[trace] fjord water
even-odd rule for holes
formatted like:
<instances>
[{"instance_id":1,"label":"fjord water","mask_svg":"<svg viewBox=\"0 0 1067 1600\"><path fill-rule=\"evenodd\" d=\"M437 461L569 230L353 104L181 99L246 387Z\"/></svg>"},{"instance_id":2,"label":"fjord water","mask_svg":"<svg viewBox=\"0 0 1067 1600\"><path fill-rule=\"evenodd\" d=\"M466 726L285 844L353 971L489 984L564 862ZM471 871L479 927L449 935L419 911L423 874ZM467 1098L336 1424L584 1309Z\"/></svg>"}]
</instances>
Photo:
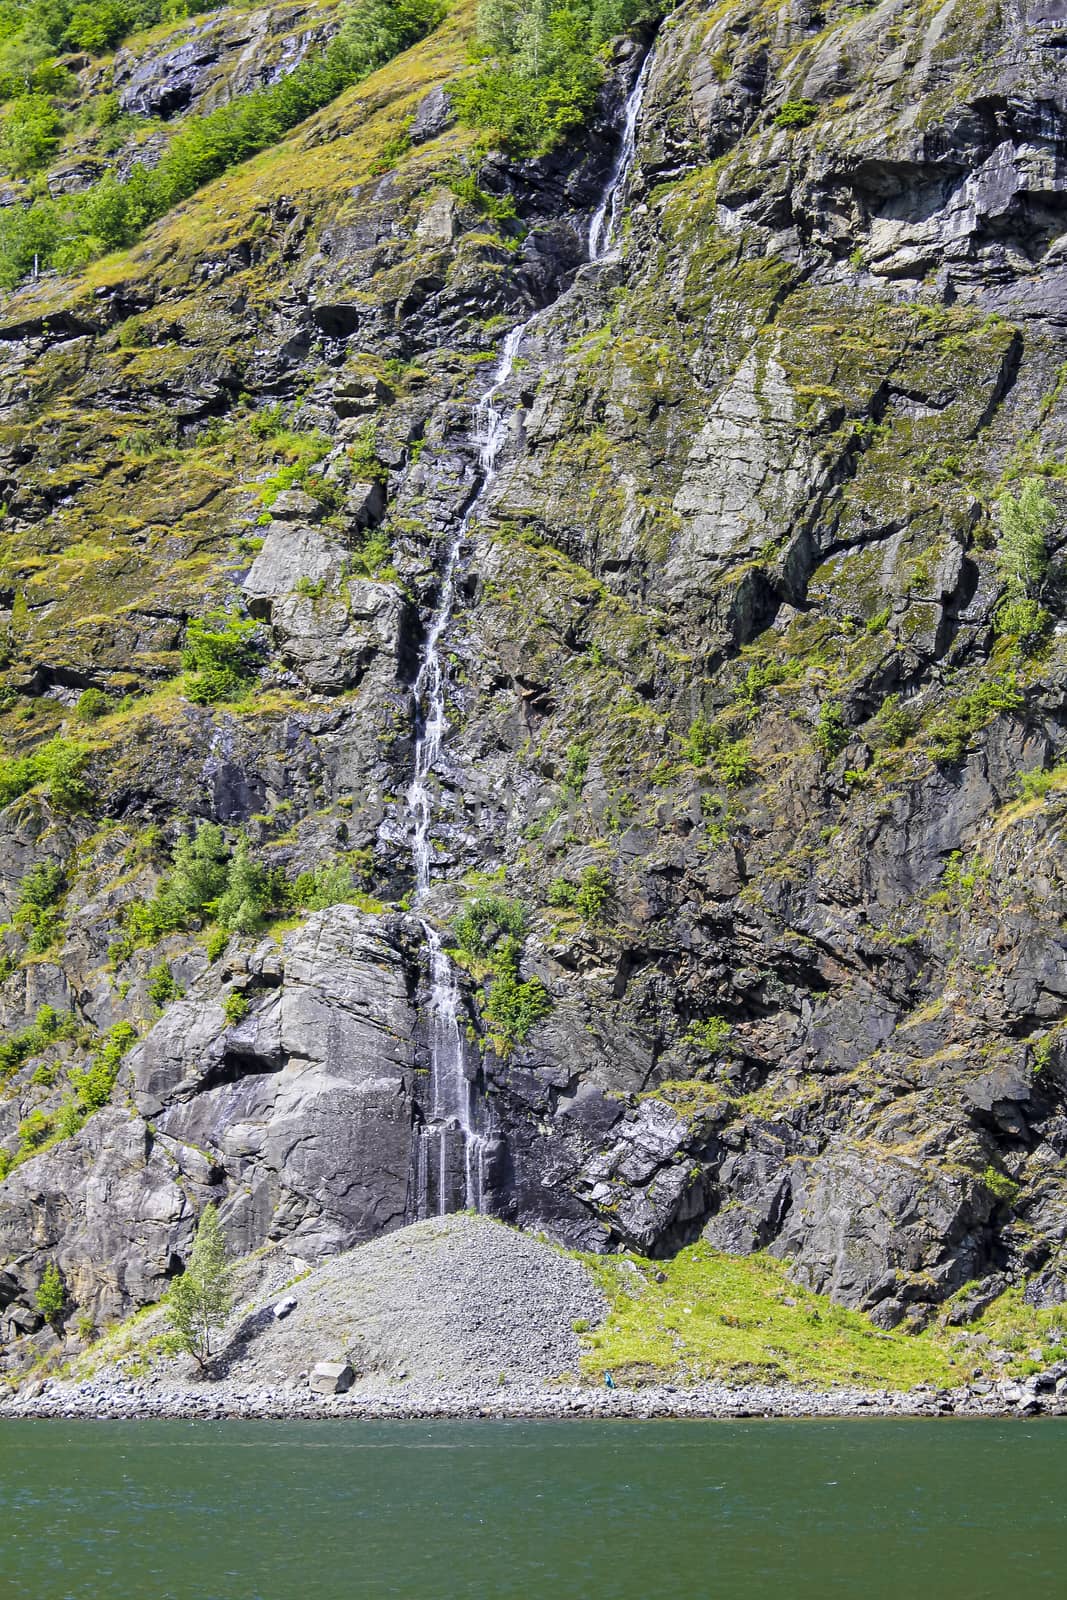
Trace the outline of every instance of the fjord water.
<instances>
[{"instance_id":1,"label":"fjord water","mask_svg":"<svg viewBox=\"0 0 1067 1600\"><path fill-rule=\"evenodd\" d=\"M455 1600L819 1600L897 1600L916 1594L936 1600L1036 1600L1063 1595L1067 1570L1067 1422L872 1422L84 1423L0 1422L0 1596L13 1600Z\"/></svg>"}]
</instances>

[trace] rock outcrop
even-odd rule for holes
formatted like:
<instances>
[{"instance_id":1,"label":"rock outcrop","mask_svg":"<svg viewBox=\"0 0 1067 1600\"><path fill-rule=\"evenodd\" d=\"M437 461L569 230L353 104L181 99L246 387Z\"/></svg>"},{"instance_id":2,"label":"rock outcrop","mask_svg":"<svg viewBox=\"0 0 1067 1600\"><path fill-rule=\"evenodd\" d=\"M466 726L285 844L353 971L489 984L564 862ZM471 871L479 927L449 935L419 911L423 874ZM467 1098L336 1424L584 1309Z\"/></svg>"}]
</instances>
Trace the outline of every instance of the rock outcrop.
<instances>
[{"instance_id":1,"label":"rock outcrop","mask_svg":"<svg viewBox=\"0 0 1067 1600\"><path fill-rule=\"evenodd\" d=\"M517 981L543 984L552 1005L530 1027L502 1025L493 949L460 958L467 1073L492 1126L487 1205L581 1247L667 1254L702 1233L723 1249L781 1254L801 1281L891 1325L924 1323L963 1285L1036 1285L1042 1306L1067 1300L1067 914L1061 844L1067 793L1065 509L1067 17L1055 0L687 3L657 33L618 257L587 264L585 238L641 51L620 49L593 124L564 151L530 163L477 154L446 93L466 57L460 17L252 166L254 189L226 177L86 279L45 279L11 296L0 317L3 729L11 764L58 736L77 746L78 793L42 768L4 808L0 889L8 914L0 1011L10 1041L47 1005L72 1020L5 1056L0 1094L0 1331L46 1344L32 1294L54 1258L75 1304L100 1319L157 1297L185 1258L198 1209L216 1199L235 1250L279 1239L316 1258L416 1219L411 1150L430 1106L426 941L409 913L414 686L446 548L477 486L472 415L504 333L538 309L500 404L509 420L496 480L468 530L447 638L448 712L432 825L435 895L421 912L444 931L465 902L500 894L525 910ZM275 883L356 859L362 888L278 935L235 932L221 952L201 936L210 910L153 939L126 940L132 909L154 895L178 835L206 819L245 839ZM280 9L182 24L171 57L117 66L125 97L237 94L259 32L305 41L308 24ZM1036 633L1005 627L996 499L1041 483L1050 560ZM259 625L256 666L242 698L193 704L180 656L189 618L243 607ZM126 1019L139 1030L109 1100L64 1137L56 1119L105 1032ZM49 862L63 873L50 938L26 911L27 873ZM99 721L74 715L87 688L112 697Z\"/></svg>"}]
</instances>

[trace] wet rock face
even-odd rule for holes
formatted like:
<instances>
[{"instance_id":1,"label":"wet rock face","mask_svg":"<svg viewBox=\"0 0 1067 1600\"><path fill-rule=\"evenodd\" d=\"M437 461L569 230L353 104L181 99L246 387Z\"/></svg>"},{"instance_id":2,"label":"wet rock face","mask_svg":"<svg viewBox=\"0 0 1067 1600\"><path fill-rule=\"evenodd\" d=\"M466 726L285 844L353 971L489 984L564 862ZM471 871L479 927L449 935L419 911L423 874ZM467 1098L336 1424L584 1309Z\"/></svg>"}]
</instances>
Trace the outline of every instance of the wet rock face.
<instances>
[{"instance_id":1,"label":"wet rock face","mask_svg":"<svg viewBox=\"0 0 1067 1600\"><path fill-rule=\"evenodd\" d=\"M0 1330L35 1339L33 1289L54 1257L78 1302L106 1316L157 1295L184 1258L199 1207L215 1198L235 1249L278 1238L316 1257L412 1219L412 1137L429 1113L427 979L421 929L398 909L411 884L412 691L449 541L479 485L471 417L505 333L537 309L499 402L507 421L497 477L468 529L444 649L449 720L435 777L431 919L443 929L472 895L501 892L526 910L519 979L544 983L553 1008L525 1037L502 1038L488 959L462 976L467 1072L490 1121L484 1192L493 1211L581 1246L669 1253L701 1233L726 1251L774 1250L809 1284L892 1325L920 1323L967 1282L1025 1283L1041 1305L1067 1294L1064 809L1065 680L1062 368L1067 360L1062 6L735 4L677 9L656 39L619 257L588 265L584 245L639 59L623 49L586 134L540 162L487 157L460 183L455 162L475 158L447 97L467 47L449 33L329 112L259 169L254 199L194 201L111 273L23 290L0 318L0 490L11 526L0 584L4 747L19 756L59 733L83 743L87 798L65 807L44 779L2 811L3 1027L15 1037L46 1003L78 1022L3 1073L0 1146L13 1157L32 1115L54 1116L106 1029L127 1018L139 1029L110 1105L0 1181ZM132 903L152 898L179 832L206 818L245 832L263 864L287 879L356 859L367 908L302 909L280 943L250 934L212 956L195 924L110 958ZM311 25L283 7L191 21L164 58L119 64L127 94L170 86L207 106ZM996 497L1034 476L1044 484L1049 571L1029 596L1049 613L1039 640L1004 631ZM187 618L228 606L259 622L257 666L244 700L196 706L178 676ZM47 862L63 870L53 937L34 950L22 882ZM90 686L126 708L90 724L73 713ZM162 962L183 992L156 1003Z\"/></svg>"}]
</instances>

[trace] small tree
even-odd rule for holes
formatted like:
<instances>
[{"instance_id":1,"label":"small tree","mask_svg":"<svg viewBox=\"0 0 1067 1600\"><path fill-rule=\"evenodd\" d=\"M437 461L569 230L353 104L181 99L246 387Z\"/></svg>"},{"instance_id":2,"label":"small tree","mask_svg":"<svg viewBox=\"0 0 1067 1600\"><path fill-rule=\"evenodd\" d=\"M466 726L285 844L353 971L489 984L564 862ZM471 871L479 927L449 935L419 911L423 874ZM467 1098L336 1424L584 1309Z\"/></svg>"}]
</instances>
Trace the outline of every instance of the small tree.
<instances>
[{"instance_id":1,"label":"small tree","mask_svg":"<svg viewBox=\"0 0 1067 1600\"><path fill-rule=\"evenodd\" d=\"M66 1293L61 1274L54 1261L49 1261L45 1268L41 1281L35 1295L37 1309L50 1325L55 1326L62 1314L66 1301Z\"/></svg>"},{"instance_id":2,"label":"small tree","mask_svg":"<svg viewBox=\"0 0 1067 1600\"><path fill-rule=\"evenodd\" d=\"M230 1275L227 1265L225 1243L215 1207L209 1204L202 1213L186 1271L172 1283L169 1297L168 1316L181 1348L193 1356L203 1369L212 1356L212 1333L225 1323L231 1304Z\"/></svg>"},{"instance_id":3,"label":"small tree","mask_svg":"<svg viewBox=\"0 0 1067 1600\"><path fill-rule=\"evenodd\" d=\"M1000 532L997 544L998 566L1012 600L1031 596L1039 590L1048 568L1047 536L1055 521L1056 509L1039 478L1030 477L1025 481L1017 498L1006 491L997 500L997 510Z\"/></svg>"}]
</instances>

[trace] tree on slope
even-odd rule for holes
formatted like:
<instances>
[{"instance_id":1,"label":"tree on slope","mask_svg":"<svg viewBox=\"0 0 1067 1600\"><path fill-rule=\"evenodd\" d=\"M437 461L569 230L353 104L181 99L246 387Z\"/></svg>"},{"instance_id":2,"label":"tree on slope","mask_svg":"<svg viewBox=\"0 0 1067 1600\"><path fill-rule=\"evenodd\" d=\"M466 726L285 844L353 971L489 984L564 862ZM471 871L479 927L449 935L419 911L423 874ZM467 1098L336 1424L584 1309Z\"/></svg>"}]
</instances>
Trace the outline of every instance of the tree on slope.
<instances>
[{"instance_id":1,"label":"tree on slope","mask_svg":"<svg viewBox=\"0 0 1067 1600\"><path fill-rule=\"evenodd\" d=\"M181 1348L193 1356L202 1368L212 1357L212 1334L224 1324L232 1303L229 1269L227 1265L225 1243L215 1206L209 1204L202 1213L187 1268L172 1284L169 1297L168 1316Z\"/></svg>"}]
</instances>

